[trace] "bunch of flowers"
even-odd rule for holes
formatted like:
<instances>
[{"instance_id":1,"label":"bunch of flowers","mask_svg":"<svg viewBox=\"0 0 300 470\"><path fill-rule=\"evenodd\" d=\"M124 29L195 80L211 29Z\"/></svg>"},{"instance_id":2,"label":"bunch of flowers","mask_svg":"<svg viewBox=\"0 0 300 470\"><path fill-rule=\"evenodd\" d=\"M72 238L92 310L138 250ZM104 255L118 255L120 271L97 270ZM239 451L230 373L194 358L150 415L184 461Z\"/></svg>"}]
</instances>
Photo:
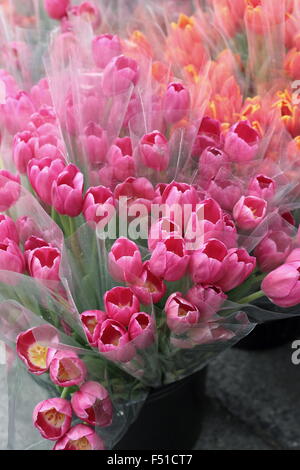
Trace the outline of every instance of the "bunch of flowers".
<instances>
[{"instance_id":1,"label":"bunch of flowers","mask_svg":"<svg viewBox=\"0 0 300 470\"><path fill-rule=\"evenodd\" d=\"M296 1L274 2L270 0L212 0L205 2L169 1L165 9L156 1L113 2L97 1L74 4L69 0L44 0L22 8L17 0L3 10L2 20L6 22L8 34L1 47L0 93L1 151L3 167L0 171L0 338L6 343L8 383L14 383L16 371L29 388L34 384L45 397L33 409L33 425L45 440L55 441L54 450L100 450L114 445L134 418L150 387L157 387L181 379L203 368L211 359L249 333L257 322L292 315L300 300L300 254L298 220L300 133L300 105L292 81L300 77L299 7ZM10 436L10 445L26 447L38 445L34 429L19 441L17 435ZM25 417L14 416L15 421L28 424ZM17 388L9 399L17 399ZM27 383L28 371L34 380Z\"/></svg>"}]
</instances>

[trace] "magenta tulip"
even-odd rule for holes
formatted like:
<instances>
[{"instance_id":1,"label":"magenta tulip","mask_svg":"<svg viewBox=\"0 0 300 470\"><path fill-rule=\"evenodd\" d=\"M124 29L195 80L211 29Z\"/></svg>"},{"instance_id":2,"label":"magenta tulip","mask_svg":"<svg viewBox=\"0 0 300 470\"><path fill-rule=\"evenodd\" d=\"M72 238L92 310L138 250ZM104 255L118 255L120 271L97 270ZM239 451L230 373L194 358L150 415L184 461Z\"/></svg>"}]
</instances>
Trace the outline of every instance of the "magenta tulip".
<instances>
[{"instance_id":1,"label":"magenta tulip","mask_svg":"<svg viewBox=\"0 0 300 470\"><path fill-rule=\"evenodd\" d=\"M185 249L185 244L183 238L173 238L171 237L158 243L152 253L149 263L150 271L156 276L168 281L175 281L180 279L185 275L190 258Z\"/></svg>"},{"instance_id":2,"label":"magenta tulip","mask_svg":"<svg viewBox=\"0 0 300 470\"><path fill-rule=\"evenodd\" d=\"M17 244L19 243L19 237L16 225L14 221L8 216L1 214L0 215L0 241L5 240L6 238L13 241Z\"/></svg>"},{"instance_id":3,"label":"magenta tulip","mask_svg":"<svg viewBox=\"0 0 300 470\"><path fill-rule=\"evenodd\" d=\"M83 207L83 213L86 220L91 223L101 224L101 222L108 223L108 222L114 214L115 207L113 194L110 189L104 186L98 186L96 187L90 187L86 193L84 198Z\"/></svg>"},{"instance_id":4,"label":"magenta tulip","mask_svg":"<svg viewBox=\"0 0 300 470\"><path fill-rule=\"evenodd\" d=\"M272 231L261 241L255 249L254 254L256 258L261 271L266 272L272 271L282 264L286 259L290 252L292 247L292 239L283 231Z\"/></svg>"},{"instance_id":5,"label":"magenta tulip","mask_svg":"<svg viewBox=\"0 0 300 470\"><path fill-rule=\"evenodd\" d=\"M221 141L221 126L220 122L207 116L202 119L198 132L197 136L193 145L193 155L199 157L202 153L207 147L215 147L219 148Z\"/></svg>"},{"instance_id":6,"label":"magenta tulip","mask_svg":"<svg viewBox=\"0 0 300 470\"><path fill-rule=\"evenodd\" d=\"M107 133L98 125L93 122L89 122L89 124L85 128L82 135L81 140L83 147L87 157L87 161L88 161L90 165L97 165L104 162L107 154L108 148L108 140Z\"/></svg>"},{"instance_id":7,"label":"magenta tulip","mask_svg":"<svg viewBox=\"0 0 300 470\"><path fill-rule=\"evenodd\" d=\"M300 282L299 278L300 272L300 261L295 261L293 262L287 263L270 272L265 278L262 283L262 289L268 298L275 304L281 307L286 308L300 304Z\"/></svg>"},{"instance_id":8,"label":"magenta tulip","mask_svg":"<svg viewBox=\"0 0 300 470\"><path fill-rule=\"evenodd\" d=\"M101 385L99 383L90 381L81 386L79 390L74 393L71 400L72 407L76 415L85 422L94 426L104 427L109 426L112 422L113 409L111 400L108 391Z\"/></svg>"},{"instance_id":9,"label":"magenta tulip","mask_svg":"<svg viewBox=\"0 0 300 470\"><path fill-rule=\"evenodd\" d=\"M25 364L28 370L32 373L38 375L45 373L48 369L57 351L55 346L58 345L59 341L57 330L50 325L45 324L28 330L19 334L16 341L16 350L19 357Z\"/></svg>"},{"instance_id":10,"label":"magenta tulip","mask_svg":"<svg viewBox=\"0 0 300 470\"><path fill-rule=\"evenodd\" d=\"M75 217L81 213L83 205L83 185L84 181L83 175L75 165L69 164L58 176L56 180L53 182L52 189L52 204L59 214Z\"/></svg>"},{"instance_id":11,"label":"magenta tulip","mask_svg":"<svg viewBox=\"0 0 300 470\"><path fill-rule=\"evenodd\" d=\"M130 339L127 331L125 327L120 323L116 321L110 319L105 321L102 325L100 334L98 342L98 347L99 351L105 355L109 359L114 361L121 362L125 363L130 361L135 356L136 352L134 346L130 343Z\"/></svg>"},{"instance_id":12,"label":"magenta tulip","mask_svg":"<svg viewBox=\"0 0 300 470\"><path fill-rule=\"evenodd\" d=\"M149 168L153 169L157 171L163 171L167 169L169 162L170 157L170 153L167 138L166 140L165 136L158 131L153 131L152 133L144 135L140 141L139 146L139 150L142 164Z\"/></svg>"},{"instance_id":13,"label":"magenta tulip","mask_svg":"<svg viewBox=\"0 0 300 470\"><path fill-rule=\"evenodd\" d=\"M100 334L101 327L103 323L107 318L107 314L100 310L90 310L83 312L80 316L83 328L86 334L88 340L91 346L97 347L98 341Z\"/></svg>"},{"instance_id":14,"label":"magenta tulip","mask_svg":"<svg viewBox=\"0 0 300 470\"><path fill-rule=\"evenodd\" d=\"M190 271L194 283L197 284L203 283L208 284L218 284L218 280L223 276L223 266L224 260L227 255L228 251L224 243L216 239L212 239L205 243L202 248L191 255Z\"/></svg>"},{"instance_id":15,"label":"magenta tulip","mask_svg":"<svg viewBox=\"0 0 300 470\"><path fill-rule=\"evenodd\" d=\"M273 179L261 174L256 176L251 180L249 185L248 190L249 195L255 196L263 199L266 200L272 199L274 197L277 187L276 183Z\"/></svg>"},{"instance_id":16,"label":"magenta tulip","mask_svg":"<svg viewBox=\"0 0 300 470\"><path fill-rule=\"evenodd\" d=\"M166 286L163 280L156 276L150 271L149 266L149 261L144 262L142 271L139 277L135 282L135 284L131 284L131 289L136 296L142 304L146 305L159 302L164 296L166 291Z\"/></svg>"},{"instance_id":17,"label":"magenta tulip","mask_svg":"<svg viewBox=\"0 0 300 470\"><path fill-rule=\"evenodd\" d=\"M256 266L256 257L250 256L246 250L242 248L239 249L230 249L228 253L223 262L222 271L222 277L218 279L217 285L225 292L227 292L242 284L250 275L254 270Z\"/></svg>"},{"instance_id":18,"label":"magenta tulip","mask_svg":"<svg viewBox=\"0 0 300 470\"><path fill-rule=\"evenodd\" d=\"M45 9L50 17L58 20L63 18L67 13L67 9L70 3L70 0L44 0L44 3Z\"/></svg>"},{"instance_id":19,"label":"magenta tulip","mask_svg":"<svg viewBox=\"0 0 300 470\"><path fill-rule=\"evenodd\" d=\"M113 245L109 253L108 258L108 269L110 274L114 279L118 281L135 283L138 280L143 268L142 258L138 246L134 242L124 237L120 237Z\"/></svg>"},{"instance_id":20,"label":"magenta tulip","mask_svg":"<svg viewBox=\"0 0 300 470\"><path fill-rule=\"evenodd\" d=\"M0 170L0 211L5 211L9 209L19 199L20 193L20 183L21 183L19 175L15 175L10 172L6 170Z\"/></svg>"},{"instance_id":21,"label":"magenta tulip","mask_svg":"<svg viewBox=\"0 0 300 470\"><path fill-rule=\"evenodd\" d=\"M180 83L173 82L168 85L166 92L163 99L163 107L164 117L167 123L171 123L172 124L177 122L184 118L187 114L189 110L190 106L190 95L188 89Z\"/></svg>"},{"instance_id":22,"label":"magenta tulip","mask_svg":"<svg viewBox=\"0 0 300 470\"><path fill-rule=\"evenodd\" d=\"M25 269L25 263L24 256L17 244L12 240L7 238L0 242L0 270L4 270L11 271L18 273L23 273Z\"/></svg>"},{"instance_id":23,"label":"magenta tulip","mask_svg":"<svg viewBox=\"0 0 300 470\"><path fill-rule=\"evenodd\" d=\"M188 291L186 295L186 299L197 307L201 315L201 319L206 320L210 320L220 309L223 304L227 298L227 296L218 286L208 285L199 284L194 286Z\"/></svg>"},{"instance_id":24,"label":"magenta tulip","mask_svg":"<svg viewBox=\"0 0 300 470\"><path fill-rule=\"evenodd\" d=\"M55 355L50 364L49 370L50 374L50 378L53 383L59 386L64 387L69 387L75 385L81 385L84 381L87 374L87 370L84 362L78 357L76 353L70 350L59 350Z\"/></svg>"},{"instance_id":25,"label":"magenta tulip","mask_svg":"<svg viewBox=\"0 0 300 470\"><path fill-rule=\"evenodd\" d=\"M134 345L139 349L144 349L150 346L154 342L155 324L153 316L150 315L144 312L138 312L133 314L129 322L128 331L130 339L133 340Z\"/></svg>"},{"instance_id":26,"label":"magenta tulip","mask_svg":"<svg viewBox=\"0 0 300 470\"><path fill-rule=\"evenodd\" d=\"M239 228L243 230L253 230L262 222L266 215L267 211L267 202L263 199L253 196L243 196L236 204L233 209L233 216Z\"/></svg>"},{"instance_id":27,"label":"magenta tulip","mask_svg":"<svg viewBox=\"0 0 300 470\"><path fill-rule=\"evenodd\" d=\"M60 439L56 443L53 450L104 450L105 448L104 444L102 440L96 433L94 430L87 426L82 424L78 424L73 427Z\"/></svg>"},{"instance_id":28,"label":"magenta tulip","mask_svg":"<svg viewBox=\"0 0 300 470\"><path fill-rule=\"evenodd\" d=\"M33 424L40 432L43 438L50 440L57 440L64 436L65 433L70 429L72 418L72 409L69 401L61 398L52 398L41 402L36 406L33 412Z\"/></svg>"},{"instance_id":29,"label":"magenta tulip","mask_svg":"<svg viewBox=\"0 0 300 470\"><path fill-rule=\"evenodd\" d=\"M97 36L93 39L92 46L92 52L94 61L98 68L105 68L112 59L117 56L121 55L122 50L120 38L116 35L106 34L101 34L103 35Z\"/></svg>"},{"instance_id":30,"label":"magenta tulip","mask_svg":"<svg viewBox=\"0 0 300 470\"><path fill-rule=\"evenodd\" d=\"M109 318L121 323L122 325L127 326L129 323L131 316L135 313L140 311L140 304L138 298L134 294L131 288L127 287L122 287L118 286L113 288L105 293L104 298L104 302L105 308Z\"/></svg>"},{"instance_id":31,"label":"magenta tulip","mask_svg":"<svg viewBox=\"0 0 300 470\"><path fill-rule=\"evenodd\" d=\"M39 160L37 159L32 159L28 164L27 168L27 172L28 178L34 190L41 200L47 204L51 206L52 200L52 185L55 180L57 180L58 175L63 171L66 166L64 162L60 159L43 158Z\"/></svg>"},{"instance_id":32,"label":"magenta tulip","mask_svg":"<svg viewBox=\"0 0 300 470\"><path fill-rule=\"evenodd\" d=\"M233 126L225 136L225 142L224 147L225 151L228 155L231 161L236 162L246 162L251 160L257 155L258 149L260 139L258 134L248 121L240 121Z\"/></svg>"},{"instance_id":33,"label":"magenta tulip","mask_svg":"<svg viewBox=\"0 0 300 470\"><path fill-rule=\"evenodd\" d=\"M123 93L129 91L131 86L132 87L137 84L139 77L139 68L137 63L134 59L122 55L113 58L106 66L104 70L102 84L104 95L109 96Z\"/></svg>"},{"instance_id":34,"label":"magenta tulip","mask_svg":"<svg viewBox=\"0 0 300 470\"><path fill-rule=\"evenodd\" d=\"M33 277L38 279L55 281L59 280L59 271L61 259L61 253L57 248L49 246L43 246L33 250L28 253L27 258L27 262L29 274Z\"/></svg>"},{"instance_id":35,"label":"magenta tulip","mask_svg":"<svg viewBox=\"0 0 300 470\"><path fill-rule=\"evenodd\" d=\"M165 311L167 319L167 323L170 329L176 333L181 334L188 330L191 326L197 324L200 319L200 313L197 307L184 298L180 292L174 292L167 300L165 306Z\"/></svg>"}]
</instances>

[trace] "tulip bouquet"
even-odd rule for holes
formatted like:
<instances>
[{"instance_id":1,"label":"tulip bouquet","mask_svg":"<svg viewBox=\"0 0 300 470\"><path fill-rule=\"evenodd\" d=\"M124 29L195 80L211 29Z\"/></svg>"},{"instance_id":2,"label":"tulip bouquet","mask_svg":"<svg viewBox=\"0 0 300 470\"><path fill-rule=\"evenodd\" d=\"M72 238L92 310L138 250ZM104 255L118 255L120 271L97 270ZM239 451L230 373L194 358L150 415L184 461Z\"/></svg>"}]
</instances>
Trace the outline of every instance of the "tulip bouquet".
<instances>
[{"instance_id":1,"label":"tulip bouquet","mask_svg":"<svg viewBox=\"0 0 300 470\"><path fill-rule=\"evenodd\" d=\"M0 172L0 333L6 365L0 368L8 393L8 447L13 448L50 448L57 450L97 450L114 447L135 417L151 389L185 378L207 365L215 356L247 335L258 322L295 315L300 301L299 189L298 172L300 151L299 104L291 81L299 78L299 28L300 10L296 1L247 0L173 1L125 2L52 0L25 2L2 2L0 93L1 148L2 168Z\"/></svg>"}]
</instances>

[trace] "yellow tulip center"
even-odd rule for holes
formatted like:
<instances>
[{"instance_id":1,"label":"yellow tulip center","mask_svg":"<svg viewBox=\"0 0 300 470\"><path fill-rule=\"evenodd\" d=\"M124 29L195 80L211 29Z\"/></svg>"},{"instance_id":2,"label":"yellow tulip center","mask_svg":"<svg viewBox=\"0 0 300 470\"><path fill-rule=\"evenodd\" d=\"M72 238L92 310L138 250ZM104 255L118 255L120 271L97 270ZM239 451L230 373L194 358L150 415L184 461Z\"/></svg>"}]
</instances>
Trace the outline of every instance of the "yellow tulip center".
<instances>
[{"instance_id":1,"label":"yellow tulip center","mask_svg":"<svg viewBox=\"0 0 300 470\"><path fill-rule=\"evenodd\" d=\"M33 365L42 369L47 367L47 356L48 348L39 344L40 343L35 343L29 347L28 352L28 356L30 361Z\"/></svg>"}]
</instances>

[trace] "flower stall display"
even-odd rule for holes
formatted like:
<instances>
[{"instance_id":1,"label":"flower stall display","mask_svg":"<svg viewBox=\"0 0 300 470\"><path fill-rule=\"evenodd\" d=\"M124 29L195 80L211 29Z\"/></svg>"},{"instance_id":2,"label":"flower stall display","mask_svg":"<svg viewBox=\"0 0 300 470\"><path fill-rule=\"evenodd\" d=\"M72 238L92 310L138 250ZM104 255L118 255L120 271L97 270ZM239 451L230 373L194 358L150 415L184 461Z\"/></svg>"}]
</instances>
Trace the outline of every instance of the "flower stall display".
<instances>
[{"instance_id":1,"label":"flower stall display","mask_svg":"<svg viewBox=\"0 0 300 470\"><path fill-rule=\"evenodd\" d=\"M7 392L8 448L52 448L56 450L101 450L116 447L153 393L195 377L216 355L245 338L257 324L272 320L298 321L300 298L299 192L298 171L300 151L300 100L297 94L300 7L297 1L241 0L116 2L100 1L79 2L50 0L25 2L1 2L1 20L4 25L0 46L0 109L1 137L0 204L0 340L5 347L5 366L1 366Z\"/></svg>"}]
</instances>

